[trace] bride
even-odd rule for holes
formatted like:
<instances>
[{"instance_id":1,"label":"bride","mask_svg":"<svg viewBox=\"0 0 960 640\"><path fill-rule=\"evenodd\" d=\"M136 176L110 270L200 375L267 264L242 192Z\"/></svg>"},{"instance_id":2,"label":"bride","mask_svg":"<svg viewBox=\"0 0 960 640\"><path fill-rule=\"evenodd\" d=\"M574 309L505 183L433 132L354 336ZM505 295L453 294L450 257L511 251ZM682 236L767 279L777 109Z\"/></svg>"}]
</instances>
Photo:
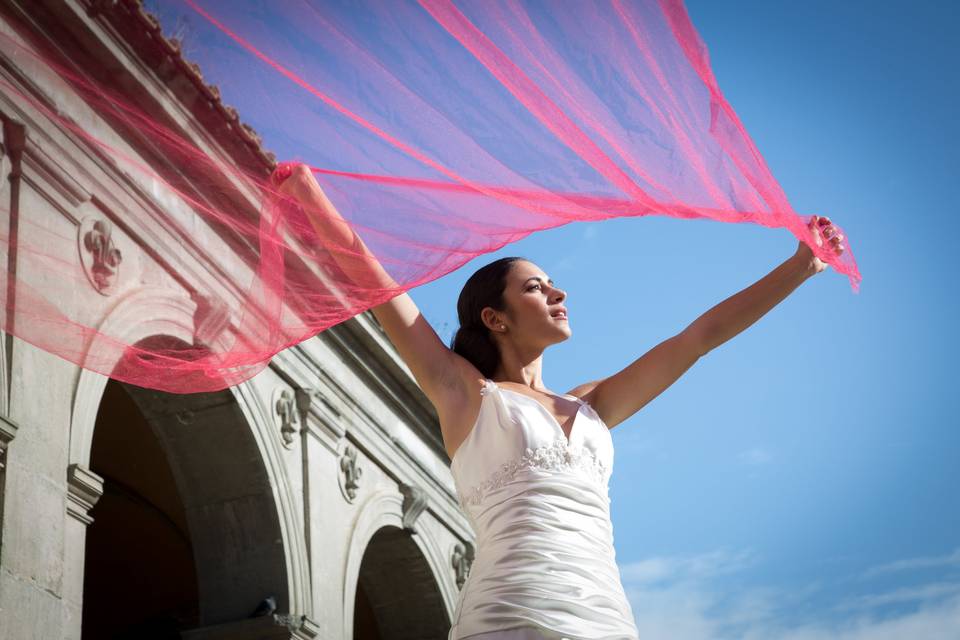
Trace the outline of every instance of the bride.
<instances>
[{"instance_id":1,"label":"bride","mask_svg":"<svg viewBox=\"0 0 960 640\"><path fill-rule=\"evenodd\" d=\"M804 282L827 267L802 241L793 255L755 283L711 308L682 330L608 377L584 382L565 393L551 392L543 383L542 357L546 348L573 335L565 303L567 296L535 263L518 257L501 258L479 269L466 282L456 304L460 326L449 348L445 346L405 292L371 309L436 411L460 502L477 535L477 553L457 603L448 640L516 640L572 638L638 638L637 631L615 561L607 490L614 457L609 430L633 415L672 384L702 356L746 329ZM282 164L273 175L280 192L298 202L347 277L365 287L396 290L400 288L337 211L305 165ZM836 254L843 253L842 237L827 218L813 216L808 224L818 245L827 240Z\"/></svg>"}]
</instances>

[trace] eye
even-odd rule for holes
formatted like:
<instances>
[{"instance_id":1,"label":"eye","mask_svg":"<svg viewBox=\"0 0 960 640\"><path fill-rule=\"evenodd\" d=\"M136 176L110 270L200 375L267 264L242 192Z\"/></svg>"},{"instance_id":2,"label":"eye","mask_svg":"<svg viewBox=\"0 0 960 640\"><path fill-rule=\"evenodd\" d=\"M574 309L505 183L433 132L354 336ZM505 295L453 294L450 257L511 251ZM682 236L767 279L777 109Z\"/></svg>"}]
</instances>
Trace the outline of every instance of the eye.
<instances>
[{"instance_id":1,"label":"eye","mask_svg":"<svg viewBox=\"0 0 960 640\"><path fill-rule=\"evenodd\" d=\"M527 289L527 291L531 291L535 289L539 289L541 288L539 284L535 284L533 285Z\"/></svg>"}]
</instances>

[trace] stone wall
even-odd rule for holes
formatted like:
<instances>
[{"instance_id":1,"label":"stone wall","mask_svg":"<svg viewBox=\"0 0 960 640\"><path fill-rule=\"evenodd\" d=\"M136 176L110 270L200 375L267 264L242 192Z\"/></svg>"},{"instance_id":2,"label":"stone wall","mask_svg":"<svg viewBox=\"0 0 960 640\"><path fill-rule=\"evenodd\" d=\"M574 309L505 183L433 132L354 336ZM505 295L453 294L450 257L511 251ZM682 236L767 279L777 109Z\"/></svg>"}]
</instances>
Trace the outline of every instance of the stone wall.
<instances>
[{"instance_id":1,"label":"stone wall","mask_svg":"<svg viewBox=\"0 0 960 640\"><path fill-rule=\"evenodd\" d=\"M197 581L195 622L183 638L351 638L356 615L386 638L444 638L465 575L473 534L458 505L434 412L371 315L362 314L276 356L269 367L244 384L213 394L171 395L124 385L65 361L8 334L0 342L0 638L83 638L85 571L109 571L106 564L85 568L87 534L97 525L97 502L112 489L133 508L167 519L189 544ZM90 309L89 297L110 296L101 317L84 319L93 326L107 327L130 342L162 340L194 344L202 318L197 291L225 299L236 286L221 279L229 272L242 282L246 267L240 259L216 272L197 262L172 230L187 227L209 247L219 242L183 201L104 162L102 155L14 92L0 90L0 117L5 125L0 196L5 234L9 231L12 210L20 213L18 233L51 232L66 243L56 254L72 257L77 275L86 267L76 239L100 222L123 255L116 281L105 295L92 284L62 303ZM71 46L61 35L67 30L85 47L82 58L112 65L143 98L179 115L183 136L217 142L183 104L168 104L172 93L136 59L138 43L127 38L120 22L141 20L127 2L44 2L4 2L0 8L0 31L27 44L45 41ZM100 420L112 420L107 385L120 385L169 467L179 501L176 518L115 478L120 472L147 483L137 449L124 466L90 463ZM7 46L0 46L0 81L80 122L98 138L148 162L138 144L107 124L60 79ZM136 583L145 603L151 598L149 575ZM228 159L239 153L226 142L218 152ZM189 282L173 277L172 270L192 274ZM263 602L259 617L249 617Z\"/></svg>"}]
</instances>

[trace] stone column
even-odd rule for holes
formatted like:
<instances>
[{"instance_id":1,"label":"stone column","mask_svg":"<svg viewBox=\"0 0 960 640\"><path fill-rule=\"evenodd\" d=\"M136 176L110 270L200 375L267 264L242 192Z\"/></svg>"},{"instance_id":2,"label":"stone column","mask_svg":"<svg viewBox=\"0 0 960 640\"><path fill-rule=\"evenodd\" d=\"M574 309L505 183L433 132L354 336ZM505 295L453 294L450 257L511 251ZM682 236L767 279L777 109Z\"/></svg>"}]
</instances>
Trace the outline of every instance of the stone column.
<instances>
[{"instance_id":1,"label":"stone column","mask_svg":"<svg viewBox=\"0 0 960 640\"><path fill-rule=\"evenodd\" d=\"M9 174L6 176L11 188L10 202L0 204L7 207L9 219L8 237L7 290L0 292L6 310L0 309L4 314L5 330L0 335L0 356L3 360L0 364L3 387L0 391L0 414L7 414L9 410L9 401L13 336L9 333L13 323L13 306L11 302L15 299L15 292L17 220L19 209L19 193L22 159L26 143L26 130L22 123L4 117L1 131L3 138L0 148L0 155L4 156L3 165L9 165ZM2 558L3 540L5 481L7 464L6 457L8 446L16 434L17 424L6 415L0 415L0 558Z\"/></svg>"},{"instance_id":2,"label":"stone column","mask_svg":"<svg viewBox=\"0 0 960 640\"><path fill-rule=\"evenodd\" d=\"M3 367L5 375L5 387L2 391L4 412L9 412L8 403L12 385L12 361L13 339L15 331L15 311L18 258L18 249L20 206L20 193L23 170L23 160L27 139L26 128L22 122L4 117L2 125L3 141L2 145L3 153L9 161L9 172L7 179L9 183L10 195L9 203L3 203L8 208L7 249L7 275L6 290L1 292L4 309L0 310L4 313L3 336Z\"/></svg>"},{"instance_id":3,"label":"stone column","mask_svg":"<svg viewBox=\"0 0 960 640\"><path fill-rule=\"evenodd\" d=\"M87 468L78 464L70 464L67 473L67 512L69 516L66 521L65 528L63 599L64 606L63 635L64 640L80 640L81 634L86 530L93 520L89 513L103 494L103 479Z\"/></svg>"},{"instance_id":4,"label":"stone column","mask_svg":"<svg viewBox=\"0 0 960 640\"><path fill-rule=\"evenodd\" d=\"M17 425L9 417L0 415L0 560L3 556L3 528L4 520L3 515L4 511L3 507L4 503L5 491L6 481L5 483L7 465L6 456L9 445L15 436L17 429Z\"/></svg>"},{"instance_id":5,"label":"stone column","mask_svg":"<svg viewBox=\"0 0 960 640\"><path fill-rule=\"evenodd\" d=\"M337 452L346 433L345 422L339 405L319 391L316 391L303 427L305 528L310 542L311 584L312 601L310 610L318 621L321 637L340 637L344 625L342 607L343 596L340 575L336 570L342 555L338 529L323 524L329 521L339 522L338 518L346 512L332 514L331 499L339 495L336 476L339 463ZM338 499L335 503L339 508L346 506L346 502Z\"/></svg>"}]
</instances>

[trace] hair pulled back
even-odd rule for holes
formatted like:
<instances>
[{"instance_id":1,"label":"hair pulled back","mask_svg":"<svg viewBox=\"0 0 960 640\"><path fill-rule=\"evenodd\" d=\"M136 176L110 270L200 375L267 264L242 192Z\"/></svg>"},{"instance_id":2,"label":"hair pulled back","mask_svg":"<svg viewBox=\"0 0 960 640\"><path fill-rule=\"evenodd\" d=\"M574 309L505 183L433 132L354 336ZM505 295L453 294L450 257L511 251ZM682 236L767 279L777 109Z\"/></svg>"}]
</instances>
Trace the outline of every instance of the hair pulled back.
<instances>
[{"instance_id":1,"label":"hair pulled back","mask_svg":"<svg viewBox=\"0 0 960 640\"><path fill-rule=\"evenodd\" d=\"M485 265L472 274L463 286L457 302L457 312L460 325L451 342L451 349L474 365L486 378L492 378L500 362L500 352L489 330L481 320L481 311L488 306L499 311L505 311L504 293L507 276L514 262L527 260L521 257L504 257Z\"/></svg>"}]
</instances>

